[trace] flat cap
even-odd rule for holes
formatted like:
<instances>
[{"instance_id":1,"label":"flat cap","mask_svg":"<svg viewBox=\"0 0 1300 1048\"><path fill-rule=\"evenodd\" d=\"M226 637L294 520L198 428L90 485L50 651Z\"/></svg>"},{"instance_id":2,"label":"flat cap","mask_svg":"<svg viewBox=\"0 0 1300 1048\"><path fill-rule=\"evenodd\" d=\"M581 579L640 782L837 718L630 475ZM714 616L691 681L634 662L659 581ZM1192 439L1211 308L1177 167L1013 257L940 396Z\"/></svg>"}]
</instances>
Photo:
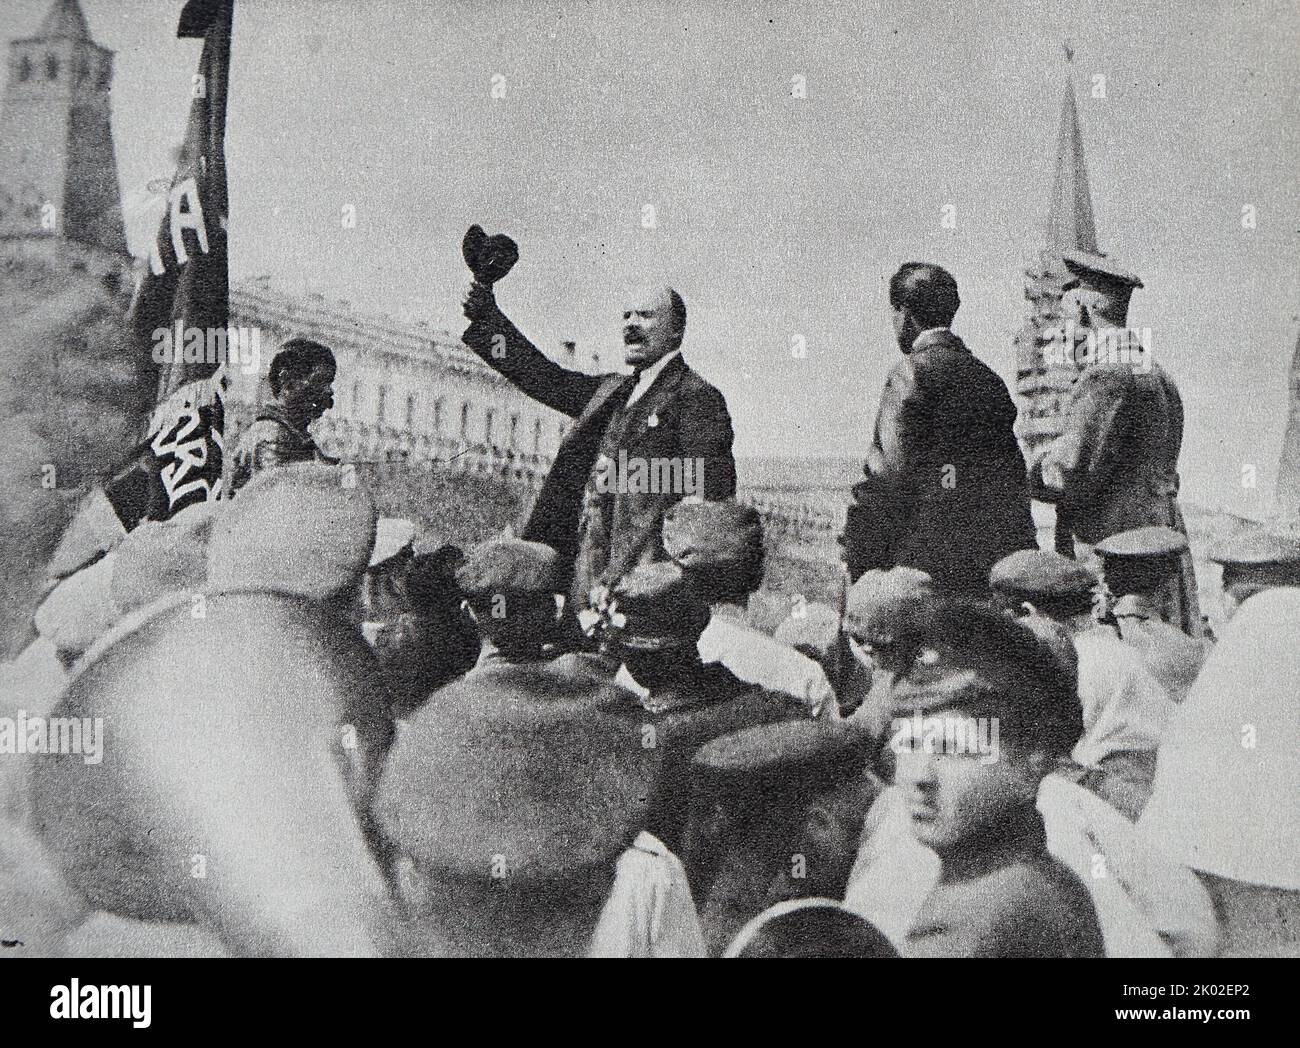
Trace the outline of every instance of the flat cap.
<instances>
[{"instance_id":1,"label":"flat cap","mask_svg":"<svg viewBox=\"0 0 1300 1048\"><path fill-rule=\"evenodd\" d=\"M1212 544L1208 552L1209 559L1223 565L1261 566L1268 565L1292 567L1300 566L1300 535L1282 533L1264 528L1250 528Z\"/></svg>"},{"instance_id":2,"label":"flat cap","mask_svg":"<svg viewBox=\"0 0 1300 1048\"><path fill-rule=\"evenodd\" d=\"M990 572L989 585L994 592L1013 599L1034 602L1052 601L1075 597L1082 598L1085 605L1089 602L1091 592L1097 581L1095 575L1081 563L1054 551L1034 549L1016 551L1004 557L995 564Z\"/></svg>"},{"instance_id":3,"label":"flat cap","mask_svg":"<svg viewBox=\"0 0 1300 1048\"><path fill-rule=\"evenodd\" d=\"M756 726L717 738L703 746L692 760L692 780L695 793L736 797L766 796L769 803L780 797L783 803L799 803L862 774L873 747L872 735L847 722L796 720Z\"/></svg>"},{"instance_id":4,"label":"flat cap","mask_svg":"<svg viewBox=\"0 0 1300 1048\"><path fill-rule=\"evenodd\" d=\"M1068 754L1083 732L1081 707L1077 693L1077 680L1072 679L1057 650L1035 631L999 611L969 602L945 601L929 609L915 623L919 651L889 697L893 717L935 712L959 706L1000 718L1003 736L1033 739L1051 752Z\"/></svg>"},{"instance_id":5,"label":"flat cap","mask_svg":"<svg viewBox=\"0 0 1300 1048\"><path fill-rule=\"evenodd\" d=\"M609 686L556 674L550 666L533 664L490 679L471 674L442 689L437 703L428 703L415 713L388 757L375 802L376 818L403 851L440 878L492 883L494 866L511 879L559 880L600 864L610 864L645 825L662 754L643 745L638 721L611 711L613 692Z\"/></svg>"},{"instance_id":6,"label":"flat cap","mask_svg":"<svg viewBox=\"0 0 1300 1048\"><path fill-rule=\"evenodd\" d=\"M665 550L671 559L686 569L705 568L749 574L756 560L761 566L764 553L762 518L754 508L732 500L710 502L682 501L672 506L665 515L662 527L662 536Z\"/></svg>"},{"instance_id":7,"label":"flat cap","mask_svg":"<svg viewBox=\"0 0 1300 1048\"><path fill-rule=\"evenodd\" d=\"M908 607L932 596L932 579L924 572L910 567L896 567L889 570L872 569L864 573L853 585L847 594L845 615L847 631L876 643L887 643L906 617Z\"/></svg>"},{"instance_id":8,"label":"flat cap","mask_svg":"<svg viewBox=\"0 0 1300 1048\"><path fill-rule=\"evenodd\" d=\"M1181 556L1189 547L1186 536L1172 528L1161 526L1147 526L1127 530L1105 538L1094 547L1097 554L1105 559L1157 559Z\"/></svg>"},{"instance_id":9,"label":"flat cap","mask_svg":"<svg viewBox=\"0 0 1300 1048\"><path fill-rule=\"evenodd\" d=\"M314 463L300 463L259 471L221 511L211 531L208 544L208 582L213 589L263 589L319 599L341 594L357 584L365 570L373 547L377 515L369 494L341 468Z\"/></svg>"},{"instance_id":10,"label":"flat cap","mask_svg":"<svg viewBox=\"0 0 1300 1048\"><path fill-rule=\"evenodd\" d=\"M502 592L542 594L556 592L558 557L556 551L547 545L515 538L496 538L476 545L469 550L464 561L455 571L455 580L466 596L472 599Z\"/></svg>"},{"instance_id":11,"label":"flat cap","mask_svg":"<svg viewBox=\"0 0 1300 1048\"><path fill-rule=\"evenodd\" d=\"M1144 286L1140 277L1119 267L1113 260L1098 254L1082 251L1068 251L1062 254L1063 262L1080 283L1105 290L1118 287L1139 288Z\"/></svg>"},{"instance_id":12,"label":"flat cap","mask_svg":"<svg viewBox=\"0 0 1300 1048\"><path fill-rule=\"evenodd\" d=\"M708 622L711 613L707 602L691 584L680 566L670 561L639 565L623 577L612 590L610 612L607 617L607 633L614 642L624 648L648 651L661 650L697 641Z\"/></svg>"}]
</instances>

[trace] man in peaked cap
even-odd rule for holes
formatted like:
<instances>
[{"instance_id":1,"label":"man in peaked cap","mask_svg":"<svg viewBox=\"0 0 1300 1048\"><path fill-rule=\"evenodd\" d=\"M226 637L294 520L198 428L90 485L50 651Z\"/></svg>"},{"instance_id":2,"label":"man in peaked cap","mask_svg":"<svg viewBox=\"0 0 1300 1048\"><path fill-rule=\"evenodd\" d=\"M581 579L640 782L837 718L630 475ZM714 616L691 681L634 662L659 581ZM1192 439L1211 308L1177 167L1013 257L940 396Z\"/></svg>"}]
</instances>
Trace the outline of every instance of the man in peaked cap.
<instances>
[{"instance_id":1,"label":"man in peaked cap","mask_svg":"<svg viewBox=\"0 0 1300 1048\"><path fill-rule=\"evenodd\" d=\"M1133 529L1110 536L1097 545L1096 552L1101 562L1109 606L1106 618L1124 642L1135 648L1175 702L1184 699L1208 654L1209 642L1203 638L1193 638L1163 619L1169 608L1164 596L1179 573L1188 549L1187 537L1177 530L1157 525Z\"/></svg>"},{"instance_id":2,"label":"man in peaked cap","mask_svg":"<svg viewBox=\"0 0 1300 1048\"><path fill-rule=\"evenodd\" d=\"M1266 527L1252 527L1240 533L1220 540L1209 549L1209 558L1222 567L1221 583L1227 614L1231 617L1246 600L1269 589L1300 587L1300 536L1293 532Z\"/></svg>"},{"instance_id":3,"label":"man in peaked cap","mask_svg":"<svg viewBox=\"0 0 1300 1048\"><path fill-rule=\"evenodd\" d=\"M468 670L479 656L479 635L463 606L464 598L451 575L453 568L445 555L415 555L416 527L405 519L381 518L377 525L374 549L364 578L359 608L362 632L374 650L394 698L394 714L400 719L428 699L432 692Z\"/></svg>"},{"instance_id":4,"label":"man in peaked cap","mask_svg":"<svg viewBox=\"0 0 1300 1048\"><path fill-rule=\"evenodd\" d=\"M1061 773L1100 797L1130 819L1136 818L1150 794L1158 744L1173 706L1163 685L1151 674L1138 651L1122 642L1112 630L1099 625L1093 615L1098 580L1087 567L1054 551L1019 551L995 565L990 577L991 592L1025 625L1052 644L1052 629L1060 632L1077 682L1084 732L1071 751L1072 766Z\"/></svg>"},{"instance_id":5,"label":"man in peaked cap","mask_svg":"<svg viewBox=\"0 0 1300 1048\"><path fill-rule=\"evenodd\" d=\"M668 557L681 567L694 587L712 607L711 618L698 643L701 656L706 663L719 662L745 681L804 702L812 713L838 714L830 682L820 664L747 624L744 609L750 595L760 588L764 575L765 555L762 519L754 508L732 500L713 502L678 502L665 515L661 538Z\"/></svg>"},{"instance_id":6,"label":"man in peaked cap","mask_svg":"<svg viewBox=\"0 0 1300 1048\"><path fill-rule=\"evenodd\" d=\"M772 903L799 896L838 896L843 893L865 814L881 785L865 771L873 740L860 729L841 723L796 721L754 727L716 738L697 751L690 768L692 799L685 858L710 951L718 955L746 922Z\"/></svg>"},{"instance_id":7,"label":"man in peaked cap","mask_svg":"<svg viewBox=\"0 0 1300 1048\"><path fill-rule=\"evenodd\" d=\"M1011 610L1021 614L1026 610L1059 618L1091 614L1093 606L1093 593L1097 585L1097 578L1086 566L1054 552L1035 549L1017 551L997 562L990 571L989 588Z\"/></svg>"},{"instance_id":8,"label":"man in peaked cap","mask_svg":"<svg viewBox=\"0 0 1300 1048\"><path fill-rule=\"evenodd\" d=\"M1261 528L1219 542L1210 555L1223 565L1223 589L1231 617L1187 697L1172 716L1160 749L1153 794L1137 825L1154 844L1198 873L1214 899L1220 919L1221 954L1243 956L1300 954L1300 811L1294 801L1300 794L1300 709L1295 699L1295 681L1300 675L1300 650L1294 641L1300 628L1300 539Z\"/></svg>"},{"instance_id":9,"label":"man in peaked cap","mask_svg":"<svg viewBox=\"0 0 1300 1048\"><path fill-rule=\"evenodd\" d=\"M1068 398L1061 436L1045 445L1031 468L1031 481L1041 497L1057 503L1057 551L1089 559L1093 545L1121 531L1159 524L1185 532L1177 497L1179 482L1177 467L1183 432L1183 408L1178 389L1162 367L1151 360L1151 348L1137 340L1126 327L1129 298L1142 281L1101 256L1068 252L1063 259L1076 278L1062 300L1067 348L1075 353L1074 342L1086 339L1093 349ZM1171 619L1192 637L1200 636L1202 628L1190 555L1184 555L1180 574L1167 595Z\"/></svg>"},{"instance_id":10,"label":"man in peaked cap","mask_svg":"<svg viewBox=\"0 0 1300 1048\"><path fill-rule=\"evenodd\" d=\"M897 759L896 781L906 800L912 835L939 858L940 879L915 916L901 951L906 956L1101 956L1104 948L1095 912L1085 887L1047 852L1044 824L1035 806L1040 781L1069 753L1083 729L1074 686L1055 655L1031 632L1001 613L974 605L947 602L932 609L918 624L919 654L893 694L894 732L890 742Z\"/></svg>"},{"instance_id":11,"label":"man in peaked cap","mask_svg":"<svg viewBox=\"0 0 1300 1048\"><path fill-rule=\"evenodd\" d=\"M749 726L799 717L802 708L787 698L746 683L720 664L702 662L697 643L709 619L709 608L677 565L666 561L639 566L627 574L614 589L605 620L602 643L612 658L621 664L615 681L623 685L618 702L624 713L643 726L652 745L663 752L663 763L648 828L673 851L679 847L690 797L686 771L694 751L713 738Z\"/></svg>"},{"instance_id":12,"label":"man in peaked cap","mask_svg":"<svg viewBox=\"0 0 1300 1048\"><path fill-rule=\"evenodd\" d=\"M583 956L592 948L593 933L617 880L620 857L646 825L652 787L662 755L644 746L640 726L610 706L612 687L557 674L544 664L532 663L527 677L472 673L417 711L389 756L376 805L379 820L401 854L402 896L413 922L407 933L407 952L480 956Z\"/></svg>"},{"instance_id":13,"label":"man in peaked cap","mask_svg":"<svg viewBox=\"0 0 1300 1048\"><path fill-rule=\"evenodd\" d=\"M478 661L471 672L495 671L514 665L536 662L552 656L551 646L557 638L558 602L558 559L554 550L540 543L508 537L489 540L472 548L455 572L455 581L465 596L471 616L483 642Z\"/></svg>"}]
</instances>

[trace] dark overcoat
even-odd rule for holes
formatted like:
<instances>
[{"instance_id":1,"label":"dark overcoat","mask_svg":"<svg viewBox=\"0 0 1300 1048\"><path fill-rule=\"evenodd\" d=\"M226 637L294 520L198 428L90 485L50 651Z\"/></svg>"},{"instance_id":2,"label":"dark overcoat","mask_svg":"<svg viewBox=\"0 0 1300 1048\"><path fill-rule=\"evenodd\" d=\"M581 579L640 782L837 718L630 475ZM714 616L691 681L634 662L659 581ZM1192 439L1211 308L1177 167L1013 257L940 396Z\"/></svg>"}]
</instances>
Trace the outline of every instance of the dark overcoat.
<instances>
[{"instance_id":1,"label":"dark overcoat","mask_svg":"<svg viewBox=\"0 0 1300 1048\"><path fill-rule=\"evenodd\" d=\"M579 577L572 590L583 595L595 584L612 585L637 563L664 558L659 537L664 513L686 493L714 501L734 496L736 487L732 424L723 394L689 367L680 355L666 364L647 391L624 412L620 411L635 384L635 375L590 375L561 367L543 354L498 310L473 322L463 336L467 346L531 398L576 420L559 444L554 463L524 523L521 537L555 547L565 568L573 566ZM629 461L701 463L697 491L613 491L608 527L583 527L584 494L602 449L617 459L621 450ZM620 431L615 446L606 442L607 430L616 418ZM592 545L599 547L594 558L588 556Z\"/></svg>"},{"instance_id":2,"label":"dark overcoat","mask_svg":"<svg viewBox=\"0 0 1300 1048\"><path fill-rule=\"evenodd\" d=\"M873 441L864 468L865 478L855 486L843 540L845 560L854 581L868 569L908 566L928 572L939 586L959 592L983 593L993 564L1012 551L1036 546L1024 460L1013 431L1017 412L1003 380L970 352L960 338L945 329L934 329L919 336L912 349L891 368L881 400Z\"/></svg>"}]
</instances>

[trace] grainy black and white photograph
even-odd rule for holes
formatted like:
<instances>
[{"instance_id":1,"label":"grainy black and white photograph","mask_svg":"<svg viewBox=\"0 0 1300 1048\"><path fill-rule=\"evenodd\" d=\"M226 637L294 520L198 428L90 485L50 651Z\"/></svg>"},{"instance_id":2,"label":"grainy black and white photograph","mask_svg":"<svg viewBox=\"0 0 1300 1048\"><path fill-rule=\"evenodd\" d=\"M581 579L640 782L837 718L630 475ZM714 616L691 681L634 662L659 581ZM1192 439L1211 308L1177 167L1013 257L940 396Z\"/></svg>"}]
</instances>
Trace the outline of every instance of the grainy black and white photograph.
<instances>
[{"instance_id":1,"label":"grainy black and white photograph","mask_svg":"<svg viewBox=\"0 0 1300 1048\"><path fill-rule=\"evenodd\" d=\"M1300 956L1300 5L1291 0L996 0L941 8L911 0L4 0L0 34L0 955L8 959L337 958L1123 958L1148 960L1110 1020L1249 1020L1248 978L1189 988L1157 961ZM45 1006L53 1019L150 1021L148 993L60 978Z\"/></svg>"}]
</instances>

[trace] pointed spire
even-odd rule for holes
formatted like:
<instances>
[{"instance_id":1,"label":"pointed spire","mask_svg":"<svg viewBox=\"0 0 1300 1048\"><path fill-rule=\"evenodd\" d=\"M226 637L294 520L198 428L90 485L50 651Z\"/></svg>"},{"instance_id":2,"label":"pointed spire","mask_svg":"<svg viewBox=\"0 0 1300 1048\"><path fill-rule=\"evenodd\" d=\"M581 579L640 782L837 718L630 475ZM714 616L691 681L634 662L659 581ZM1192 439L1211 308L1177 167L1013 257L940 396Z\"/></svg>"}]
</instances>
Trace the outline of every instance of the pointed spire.
<instances>
[{"instance_id":1,"label":"pointed spire","mask_svg":"<svg viewBox=\"0 0 1300 1048\"><path fill-rule=\"evenodd\" d=\"M1094 216L1088 181L1073 80L1067 75L1057 145L1055 174L1047 222L1047 247L1057 253L1080 250L1096 254L1098 249Z\"/></svg>"},{"instance_id":2,"label":"pointed spire","mask_svg":"<svg viewBox=\"0 0 1300 1048\"><path fill-rule=\"evenodd\" d=\"M91 40L88 24L79 4L79 0L55 0L40 27L35 39L67 38Z\"/></svg>"}]
</instances>

